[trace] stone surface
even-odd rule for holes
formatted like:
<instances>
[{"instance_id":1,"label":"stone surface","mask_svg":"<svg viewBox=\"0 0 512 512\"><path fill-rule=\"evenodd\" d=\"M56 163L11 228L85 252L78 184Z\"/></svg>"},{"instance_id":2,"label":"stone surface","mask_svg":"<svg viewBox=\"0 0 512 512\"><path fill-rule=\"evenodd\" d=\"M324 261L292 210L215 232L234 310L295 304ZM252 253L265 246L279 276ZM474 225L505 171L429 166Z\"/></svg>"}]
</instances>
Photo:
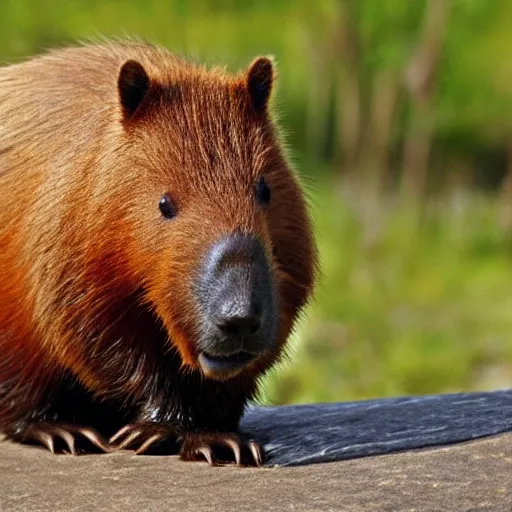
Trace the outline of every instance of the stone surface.
<instances>
[{"instance_id":1,"label":"stone surface","mask_svg":"<svg viewBox=\"0 0 512 512\"><path fill-rule=\"evenodd\" d=\"M271 408L256 407L248 411L242 423L243 429L265 446L267 469L229 467L211 468L202 463L185 463L168 456L136 456L130 453L79 456L53 455L44 449L15 445L8 442L0 443L0 512L22 511L59 512L142 510L146 511L183 510L205 511L248 510L449 511L512 511L512 433L477 441L463 442L512 430L512 391L392 399L340 404L307 405ZM437 449L419 450L434 445ZM405 450L409 452L381 455Z\"/></svg>"},{"instance_id":2,"label":"stone surface","mask_svg":"<svg viewBox=\"0 0 512 512\"><path fill-rule=\"evenodd\" d=\"M512 430L512 390L495 392L439 395L422 397L389 399L347 403L291 406L268 408L257 407L249 411L242 423L242 428L256 439L264 442L267 465L295 465L342 460L351 458L452 443L479 438Z\"/></svg>"},{"instance_id":3,"label":"stone surface","mask_svg":"<svg viewBox=\"0 0 512 512\"><path fill-rule=\"evenodd\" d=\"M66 455L55 456L42 449L17 446L6 442L0 445L0 512L117 512L136 511L157 512L177 510L181 511L252 512L275 510L306 511L395 512L510 512L512 508L512 434L441 448L362 458L332 463L295 467L256 469L229 467L211 468L202 463L182 463L175 457L137 456L126 453L74 457Z\"/></svg>"}]
</instances>

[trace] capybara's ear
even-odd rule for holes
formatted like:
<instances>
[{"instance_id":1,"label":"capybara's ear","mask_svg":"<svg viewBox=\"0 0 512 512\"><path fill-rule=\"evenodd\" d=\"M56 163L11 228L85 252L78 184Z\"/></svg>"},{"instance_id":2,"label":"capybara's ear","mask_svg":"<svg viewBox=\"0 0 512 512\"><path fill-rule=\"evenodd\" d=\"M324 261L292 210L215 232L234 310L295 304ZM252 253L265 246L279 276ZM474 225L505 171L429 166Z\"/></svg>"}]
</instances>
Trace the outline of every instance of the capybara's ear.
<instances>
[{"instance_id":1,"label":"capybara's ear","mask_svg":"<svg viewBox=\"0 0 512 512\"><path fill-rule=\"evenodd\" d=\"M259 57L250 66L247 76L247 85L253 106L256 110L261 111L266 108L272 89L274 78L274 66L272 60L266 57Z\"/></svg>"},{"instance_id":2,"label":"capybara's ear","mask_svg":"<svg viewBox=\"0 0 512 512\"><path fill-rule=\"evenodd\" d=\"M148 91L150 84L150 80L144 68L139 62L132 60L128 60L122 66L119 73L118 82L118 89L124 120L127 121L131 119L142 102Z\"/></svg>"}]
</instances>

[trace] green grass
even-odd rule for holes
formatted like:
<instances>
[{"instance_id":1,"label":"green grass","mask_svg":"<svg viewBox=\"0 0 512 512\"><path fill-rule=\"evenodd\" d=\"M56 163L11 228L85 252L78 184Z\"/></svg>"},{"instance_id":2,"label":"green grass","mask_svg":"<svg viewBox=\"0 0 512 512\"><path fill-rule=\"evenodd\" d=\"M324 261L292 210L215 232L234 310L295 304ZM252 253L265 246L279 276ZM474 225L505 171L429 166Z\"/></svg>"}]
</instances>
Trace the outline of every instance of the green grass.
<instances>
[{"instance_id":1,"label":"green grass","mask_svg":"<svg viewBox=\"0 0 512 512\"><path fill-rule=\"evenodd\" d=\"M292 359L272 373L265 382L263 399L274 404L361 399L376 397L499 388L512 385L512 250L510 233L499 224L499 204L495 199L474 195L442 200L430 205L420 220L412 206L398 203L369 207L362 208L354 199L356 193L343 196L333 188L324 187L316 192L314 213L320 246L323 273L314 302L292 342Z\"/></svg>"}]
</instances>

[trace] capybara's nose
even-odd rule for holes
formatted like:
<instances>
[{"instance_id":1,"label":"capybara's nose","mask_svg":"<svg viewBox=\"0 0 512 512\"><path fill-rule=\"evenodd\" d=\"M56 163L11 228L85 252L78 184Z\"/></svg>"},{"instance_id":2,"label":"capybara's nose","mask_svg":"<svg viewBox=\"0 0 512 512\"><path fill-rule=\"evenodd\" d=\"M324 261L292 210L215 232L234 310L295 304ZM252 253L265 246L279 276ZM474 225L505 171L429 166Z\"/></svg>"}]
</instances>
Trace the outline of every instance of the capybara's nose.
<instances>
[{"instance_id":1,"label":"capybara's nose","mask_svg":"<svg viewBox=\"0 0 512 512\"><path fill-rule=\"evenodd\" d=\"M201 320L200 334L198 342L199 362L207 375L219 378L227 373L232 374L239 370L272 347L275 339L277 326L275 288L267 257L260 241L251 235L237 233L220 240L211 247L203 262L197 282L196 291Z\"/></svg>"},{"instance_id":2,"label":"capybara's nose","mask_svg":"<svg viewBox=\"0 0 512 512\"><path fill-rule=\"evenodd\" d=\"M248 312L236 312L228 311L227 313L219 316L216 320L216 324L219 330L224 334L242 338L251 336L255 334L259 331L261 323L260 315Z\"/></svg>"}]
</instances>

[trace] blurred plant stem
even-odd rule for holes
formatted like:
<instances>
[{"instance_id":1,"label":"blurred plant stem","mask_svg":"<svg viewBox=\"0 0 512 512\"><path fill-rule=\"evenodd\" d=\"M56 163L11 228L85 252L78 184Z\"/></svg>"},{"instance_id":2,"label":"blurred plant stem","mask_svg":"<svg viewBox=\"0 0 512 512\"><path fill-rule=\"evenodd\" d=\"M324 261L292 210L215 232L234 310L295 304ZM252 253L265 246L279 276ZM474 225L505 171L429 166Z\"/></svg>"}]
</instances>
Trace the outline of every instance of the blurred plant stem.
<instances>
[{"instance_id":1,"label":"blurred plant stem","mask_svg":"<svg viewBox=\"0 0 512 512\"><path fill-rule=\"evenodd\" d=\"M429 0L425 5L424 23L421 40L405 71L405 82L411 103L411 111L409 127L405 135L403 163L402 187L402 194L409 197L421 198L425 195L433 130L433 115L432 102L442 53L445 31L447 26L451 4L451 0Z\"/></svg>"},{"instance_id":2,"label":"blurred plant stem","mask_svg":"<svg viewBox=\"0 0 512 512\"><path fill-rule=\"evenodd\" d=\"M507 145L507 165L506 174L503 183L501 197L501 211L500 220L502 227L508 230L512 230L512 138L510 138Z\"/></svg>"},{"instance_id":3,"label":"blurred plant stem","mask_svg":"<svg viewBox=\"0 0 512 512\"><path fill-rule=\"evenodd\" d=\"M337 28L333 33L336 50L335 55L338 62L338 74L337 78L338 90L337 98L338 102L337 112L339 145L342 155L345 173L349 175L357 169L359 157L359 146L363 124L362 99L362 86L360 57L361 53L359 35L356 30L354 0L341 0L336 22Z\"/></svg>"}]
</instances>

